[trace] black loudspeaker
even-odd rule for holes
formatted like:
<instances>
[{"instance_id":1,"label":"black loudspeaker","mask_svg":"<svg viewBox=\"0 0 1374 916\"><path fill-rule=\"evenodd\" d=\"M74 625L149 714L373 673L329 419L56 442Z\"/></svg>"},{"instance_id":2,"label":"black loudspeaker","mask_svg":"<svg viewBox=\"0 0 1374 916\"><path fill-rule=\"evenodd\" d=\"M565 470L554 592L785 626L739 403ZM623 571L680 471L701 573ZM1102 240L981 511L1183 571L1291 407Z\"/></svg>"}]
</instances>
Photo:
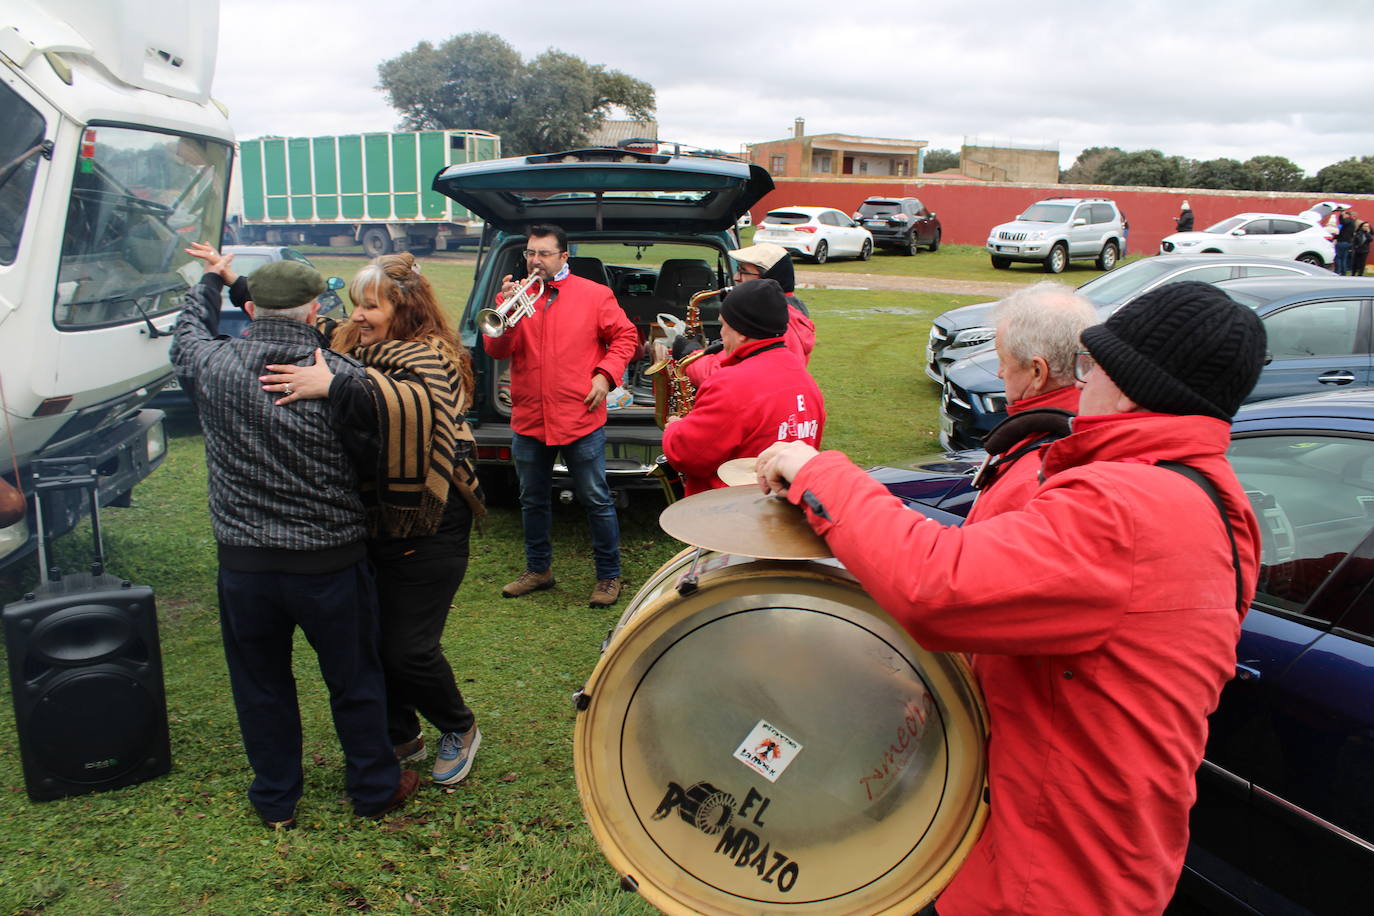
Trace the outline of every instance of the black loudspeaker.
<instances>
[{"instance_id":1,"label":"black loudspeaker","mask_svg":"<svg viewBox=\"0 0 1374 916\"><path fill-rule=\"evenodd\" d=\"M49 582L4 609L3 620L8 649L10 678L25 781L30 799L42 801L131 785L169 772L171 764L166 706L153 590L111 576L80 574Z\"/></svg>"}]
</instances>

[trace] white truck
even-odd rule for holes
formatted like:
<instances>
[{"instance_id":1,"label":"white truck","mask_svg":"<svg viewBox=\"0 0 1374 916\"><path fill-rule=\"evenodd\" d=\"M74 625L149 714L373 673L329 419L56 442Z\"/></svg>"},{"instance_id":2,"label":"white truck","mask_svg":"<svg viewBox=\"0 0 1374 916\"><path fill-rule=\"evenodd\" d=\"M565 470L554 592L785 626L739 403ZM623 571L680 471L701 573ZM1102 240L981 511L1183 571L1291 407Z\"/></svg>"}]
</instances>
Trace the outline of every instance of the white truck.
<instances>
[{"instance_id":1,"label":"white truck","mask_svg":"<svg viewBox=\"0 0 1374 916\"><path fill-rule=\"evenodd\" d=\"M101 505L125 503L132 488L160 463L165 449L161 412L143 406L171 377L168 355L171 327L200 271L183 250L190 241L220 239L234 142L225 108L209 97L217 50L218 0L6 0L0 8L0 477L26 497L24 517L0 529L0 570L29 554L35 546L34 490L43 490L44 524L50 537L71 529L83 514L93 485ZM45 489L42 469L88 475L87 490Z\"/></svg>"}]
</instances>

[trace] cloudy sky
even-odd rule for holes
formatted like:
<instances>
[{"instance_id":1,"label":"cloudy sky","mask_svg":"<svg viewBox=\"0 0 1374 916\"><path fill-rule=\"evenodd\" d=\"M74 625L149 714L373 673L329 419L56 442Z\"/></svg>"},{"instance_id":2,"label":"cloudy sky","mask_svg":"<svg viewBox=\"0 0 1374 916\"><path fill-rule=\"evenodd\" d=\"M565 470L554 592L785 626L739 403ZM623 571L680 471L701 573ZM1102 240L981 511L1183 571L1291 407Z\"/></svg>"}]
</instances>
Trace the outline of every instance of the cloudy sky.
<instances>
[{"instance_id":1,"label":"cloudy sky","mask_svg":"<svg viewBox=\"0 0 1374 916\"><path fill-rule=\"evenodd\" d=\"M999 0L889 0L885 3L801 0L762 4L728 0L628 3L623 0L418 2L407 0L221 0L219 59L214 94L228 105L238 136L307 135L393 129L399 118L376 88L378 63L427 40L437 43L459 32L494 31L529 60L551 46L646 81L656 88L660 137L702 147L738 150L741 144L789 136L796 117L804 117L808 133L838 133L925 140L934 148L958 149L964 139L1057 147L1065 169L1085 146L1151 149L1198 159L1282 154L1311 173L1335 161L1374 153L1374 5L1364 0L1118 0L1114 3L1055 0L1037 4Z\"/></svg>"}]
</instances>

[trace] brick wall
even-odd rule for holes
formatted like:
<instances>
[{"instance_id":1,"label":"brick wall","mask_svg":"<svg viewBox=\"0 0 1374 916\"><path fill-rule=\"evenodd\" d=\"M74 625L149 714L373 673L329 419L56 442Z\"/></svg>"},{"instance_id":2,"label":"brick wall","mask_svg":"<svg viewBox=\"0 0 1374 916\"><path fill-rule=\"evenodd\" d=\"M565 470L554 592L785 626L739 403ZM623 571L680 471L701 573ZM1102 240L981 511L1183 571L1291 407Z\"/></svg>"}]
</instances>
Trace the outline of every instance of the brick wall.
<instances>
[{"instance_id":1,"label":"brick wall","mask_svg":"<svg viewBox=\"0 0 1374 916\"><path fill-rule=\"evenodd\" d=\"M1374 195L1334 195L1279 192L1251 192L1074 185L1040 185L948 181L810 180L776 178L777 188L750 211L756 224L769 210L787 206L828 206L852 214L864 199L871 196L915 196L939 216L945 243L983 245L992 226L1011 220L1032 202L1054 196L1105 197L1115 200L1130 222L1128 253L1155 254L1161 239L1174 231L1174 220L1184 199L1189 201L1195 214L1195 228L1200 229L1238 213L1253 211L1297 214L1320 200L1336 200L1348 203L1367 217L1374 216Z\"/></svg>"}]
</instances>

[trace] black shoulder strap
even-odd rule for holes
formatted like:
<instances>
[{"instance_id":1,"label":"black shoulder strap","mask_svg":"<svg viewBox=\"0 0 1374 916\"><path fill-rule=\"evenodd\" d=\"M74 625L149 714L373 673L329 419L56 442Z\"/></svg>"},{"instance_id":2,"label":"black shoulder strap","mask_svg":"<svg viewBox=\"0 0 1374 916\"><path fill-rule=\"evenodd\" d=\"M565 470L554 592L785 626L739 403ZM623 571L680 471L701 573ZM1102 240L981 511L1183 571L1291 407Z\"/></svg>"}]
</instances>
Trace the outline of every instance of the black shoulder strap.
<instances>
[{"instance_id":1,"label":"black shoulder strap","mask_svg":"<svg viewBox=\"0 0 1374 916\"><path fill-rule=\"evenodd\" d=\"M1236 577L1237 613L1244 613L1243 579L1239 561L1237 544L1228 513L1213 482L1197 469L1184 463L1171 461L1160 461L1157 466L1177 473L1193 481L1206 493L1217 509L1227 532L1231 547L1232 559Z\"/></svg>"},{"instance_id":2,"label":"black shoulder strap","mask_svg":"<svg viewBox=\"0 0 1374 916\"><path fill-rule=\"evenodd\" d=\"M991 486L999 474L1022 457L1070 434L1072 413L1058 408L1035 408L1006 418L990 430L983 443L988 455L976 474L972 486L980 490ZM1038 439L1012 452L1006 450L1034 433L1042 433Z\"/></svg>"}]
</instances>

